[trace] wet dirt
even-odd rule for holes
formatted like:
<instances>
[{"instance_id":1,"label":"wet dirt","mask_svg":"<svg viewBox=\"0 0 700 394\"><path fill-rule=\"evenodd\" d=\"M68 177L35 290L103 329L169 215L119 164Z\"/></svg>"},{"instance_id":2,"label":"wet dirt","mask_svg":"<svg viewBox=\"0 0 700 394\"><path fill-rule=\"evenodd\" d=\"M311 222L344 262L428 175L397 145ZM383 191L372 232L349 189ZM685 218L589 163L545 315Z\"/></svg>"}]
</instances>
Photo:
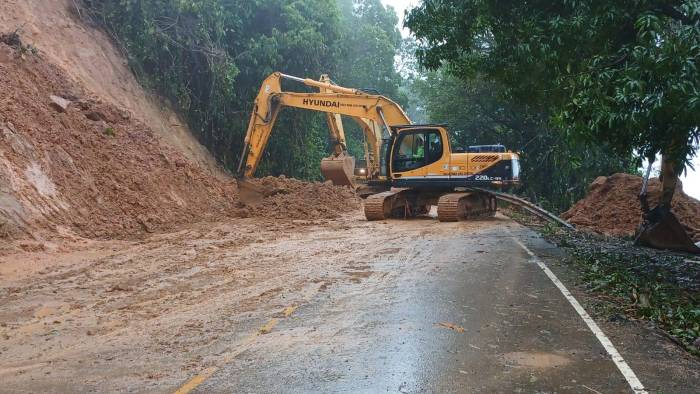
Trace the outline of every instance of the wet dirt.
<instances>
[{"instance_id":1,"label":"wet dirt","mask_svg":"<svg viewBox=\"0 0 700 394\"><path fill-rule=\"evenodd\" d=\"M295 219L300 220L306 220L335 218L346 212L354 211L359 208L361 200L352 189L342 186L335 186L327 182L306 182L282 176L280 177L266 177L258 179L249 179L245 181L260 191L249 196L245 204L250 215L258 217Z\"/></svg>"},{"instance_id":2,"label":"wet dirt","mask_svg":"<svg viewBox=\"0 0 700 394\"><path fill-rule=\"evenodd\" d=\"M590 186L588 195L560 216L579 228L611 236L626 237L633 236L641 221L641 207L638 197L642 184L642 177L620 173L605 177L599 177ZM672 211L677 217L691 238L696 242L700 241L700 202L682 192L682 185L679 183L674 194L672 205ZM648 190L650 207L655 207L659 200L661 193L661 186L657 177L649 180Z\"/></svg>"},{"instance_id":3,"label":"wet dirt","mask_svg":"<svg viewBox=\"0 0 700 394\"><path fill-rule=\"evenodd\" d=\"M190 371L201 365L202 359L216 353L213 348L226 345L216 339L227 332L244 331L245 321L276 309L288 297L292 302L296 292L308 285L319 286L310 280L323 280L324 266L307 264L308 259L327 252L330 248L319 248L323 241L310 251L302 241L311 225L318 231L333 231L339 227L350 228L345 222L296 224L262 219L239 219L233 222L196 225L176 233L154 235L143 241L94 241L80 250L62 253L42 251L9 255L0 258L0 297L3 307L0 313L0 376L11 377L18 389L33 379L47 380L32 386L40 391L62 377L69 378L80 387L98 387L103 378L125 385L136 384L143 389L158 386L169 377L183 378L182 371Z\"/></svg>"},{"instance_id":4,"label":"wet dirt","mask_svg":"<svg viewBox=\"0 0 700 394\"><path fill-rule=\"evenodd\" d=\"M69 239L88 238L128 238L160 230L170 230L185 223L236 216L235 186L232 181L215 177L160 140L151 129L119 108L89 96L81 86L68 79L63 71L38 55L26 54L0 43L0 49L12 53L12 62L0 63L0 139L0 218L14 228L5 238L27 238L39 241L56 236ZM58 110L52 106L51 94L69 98L69 105L64 109Z\"/></svg>"},{"instance_id":5,"label":"wet dirt","mask_svg":"<svg viewBox=\"0 0 700 394\"><path fill-rule=\"evenodd\" d=\"M572 361L564 356L555 354L538 352L512 352L503 355L503 359L508 363L519 367L541 369L560 367L568 364Z\"/></svg>"},{"instance_id":6,"label":"wet dirt","mask_svg":"<svg viewBox=\"0 0 700 394\"><path fill-rule=\"evenodd\" d=\"M80 10L81 1L71 0L3 0L0 4L0 32L13 32L17 30L21 41L37 51L69 77L93 95L125 111L146 125L167 144L210 173L220 177L224 175L213 157L197 140L180 117L163 101L141 86L130 69L126 58L110 36L89 22L88 15ZM0 49L0 63L11 60Z\"/></svg>"},{"instance_id":7,"label":"wet dirt","mask_svg":"<svg viewBox=\"0 0 700 394\"><path fill-rule=\"evenodd\" d=\"M322 183L309 183L293 179L268 177L249 181L261 184L272 191L257 203L249 206L240 201L236 182L231 178L214 175L165 142L149 127L121 108L91 96L82 86L69 78L63 70L49 62L41 54L21 53L19 49L0 43L0 52L7 52L11 61L0 63L0 88L4 93L0 98L0 239L14 241L0 243L0 254L12 253L18 250L66 249L96 239L137 239L156 232L170 231L192 223L238 217L259 217L283 220L310 220L336 217L359 207L359 200L350 189ZM60 98L61 106L56 107L53 95Z\"/></svg>"}]
</instances>

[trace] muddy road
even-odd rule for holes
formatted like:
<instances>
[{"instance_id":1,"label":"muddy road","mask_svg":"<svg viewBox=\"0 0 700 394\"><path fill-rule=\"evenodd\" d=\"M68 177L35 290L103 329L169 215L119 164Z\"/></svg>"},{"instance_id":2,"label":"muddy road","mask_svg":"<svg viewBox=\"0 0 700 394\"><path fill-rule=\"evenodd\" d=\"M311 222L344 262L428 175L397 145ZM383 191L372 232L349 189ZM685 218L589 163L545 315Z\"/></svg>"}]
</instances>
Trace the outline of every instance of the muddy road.
<instances>
[{"instance_id":1,"label":"muddy road","mask_svg":"<svg viewBox=\"0 0 700 394\"><path fill-rule=\"evenodd\" d=\"M0 256L0 392L370 392L631 392L635 377L650 392L694 392L700 385L700 363L641 322L596 320L601 332L593 331L542 268L546 267L572 291L572 298L586 306L586 295L576 290L574 273L561 264L560 252L529 230L504 217L475 222L439 223L431 218L367 223L358 212L338 219L317 221L276 221L251 218L191 226L180 232L154 235L143 241L90 242L70 248ZM610 355L611 348L620 354L616 364ZM601 344L601 335L610 340L609 347Z\"/></svg>"}]
</instances>

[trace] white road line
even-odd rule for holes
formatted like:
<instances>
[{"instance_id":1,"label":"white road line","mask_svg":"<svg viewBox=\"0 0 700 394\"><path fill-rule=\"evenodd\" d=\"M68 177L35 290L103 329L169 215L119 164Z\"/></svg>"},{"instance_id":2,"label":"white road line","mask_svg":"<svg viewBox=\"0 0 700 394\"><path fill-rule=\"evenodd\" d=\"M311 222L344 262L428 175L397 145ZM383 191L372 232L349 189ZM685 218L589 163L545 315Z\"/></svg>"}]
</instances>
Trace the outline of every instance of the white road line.
<instances>
[{"instance_id":1,"label":"white road line","mask_svg":"<svg viewBox=\"0 0 700 394\"><path fill-rule=\"evenodd\" d=\"M584 321L611 357L613 361L624 377L633 391L640 394L647 394L648 393L639 379L608 338L581 305L574 297L565 286L547 266L544 262L540 259L519 240L513 236L513 240L530 255L533 261L539 266L565 297Z\"/></svg>"}]
</instances>

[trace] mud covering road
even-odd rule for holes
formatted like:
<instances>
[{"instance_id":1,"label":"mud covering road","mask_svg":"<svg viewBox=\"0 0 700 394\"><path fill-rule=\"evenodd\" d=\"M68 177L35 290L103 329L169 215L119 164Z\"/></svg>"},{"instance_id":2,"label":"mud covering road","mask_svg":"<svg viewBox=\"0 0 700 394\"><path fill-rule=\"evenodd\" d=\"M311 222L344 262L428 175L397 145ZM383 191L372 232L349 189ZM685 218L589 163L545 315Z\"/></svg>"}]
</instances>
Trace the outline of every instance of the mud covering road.
<instances>
[{"instance_id":1,"label":"mud covering road","mask_svg":"<svg viewBox=\"0 0 700 394\"><path fill-rule=\"evenodd\" d=\"M517 240L543 260L586 306L586 296L575 289L571 271L558 264L560 252L531 231L500 215L491 221L444 223L429 218L406 221L366 222L358 212L337 219L308 221L285 221L251 218L191 226L176 233L154 235L143 241L93 241L68 252L34 252L0 258L0 378L3 392L173 392L179 388L200 392L542 392L606 393L632 392L626 380L583 320ZM700 385L700 363L641 322L598 320L599 325L649 392L694 392Z\"/></svg>"}]
</instances>

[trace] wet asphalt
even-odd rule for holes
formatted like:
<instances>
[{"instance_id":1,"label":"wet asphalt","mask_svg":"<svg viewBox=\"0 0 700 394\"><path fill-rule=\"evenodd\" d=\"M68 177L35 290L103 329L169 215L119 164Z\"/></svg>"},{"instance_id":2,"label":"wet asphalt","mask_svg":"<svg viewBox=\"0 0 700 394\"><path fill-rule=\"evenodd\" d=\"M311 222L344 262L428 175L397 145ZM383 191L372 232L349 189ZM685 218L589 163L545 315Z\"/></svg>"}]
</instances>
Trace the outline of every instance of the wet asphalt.
<instances>
[{"instance_id":1,"label":"wet asphalt","mask_svg":"<svg viewBox=\"0 0 700 394\"><path fill-rule=\"evenodd\" d=\"M519 239L537 254L556 253L554 249L531 231L521 226L486 225L459 232L448 226L441 234L414 234L397 248L388 247L381 253L367 254L361 261L348 261L343 273L350 279L321 287L319 292L233 360L224 365L194 391L202 393L272 393L331 392L335 393L420 392L468 393L473 392L623 393L631 391L625 380L596 338L560 292L515 240Z\"/></svg>"}]
</instances>

